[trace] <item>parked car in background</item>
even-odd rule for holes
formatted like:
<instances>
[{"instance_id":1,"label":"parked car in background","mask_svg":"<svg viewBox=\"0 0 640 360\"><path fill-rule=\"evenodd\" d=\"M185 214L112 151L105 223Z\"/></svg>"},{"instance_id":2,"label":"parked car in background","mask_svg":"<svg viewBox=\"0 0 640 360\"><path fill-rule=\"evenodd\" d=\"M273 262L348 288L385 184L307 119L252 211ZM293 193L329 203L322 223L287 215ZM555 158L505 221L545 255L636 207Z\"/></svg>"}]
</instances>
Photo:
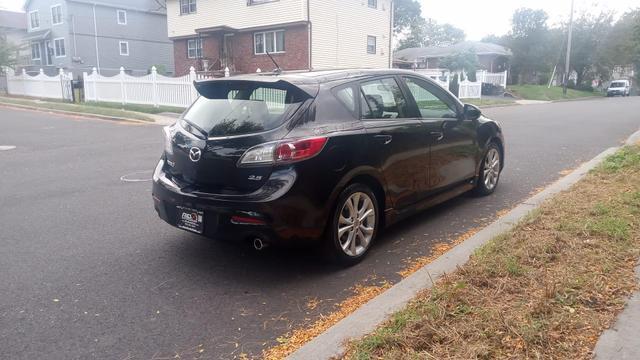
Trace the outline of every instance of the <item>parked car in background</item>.
<instances>
[{"instance_id":1,"label":"parked car in background","mask_svg":"<svg viewBox=\"0 0 640 360\"><path fill-rule=\"evenodd\" d=\"M630 94L630 84L629 80L616 80L611 82L611 83L607 89L607 96L629 96Z\"/></svg>"},{"instance_id":2,"label":"parked car in background","mask_svg":"<svg viewBox=\"0 0 640 360\"><path fill-rule=\"evenodd\" d=\"M504 141L500 124L485 117L474 105L465 105L429 78L404 70L342 70L278 75L249 75L222 79L198 81L195 85L200 97L173 126L165 128L165 149L153 175L153 196L155 208L161 218L173 226L210 237L232 236L236 240L251 241L257 250L269 244L292 244L316 241L337 261L349 265L361 260L382 228L410 215L468 191L486 195L495 192L504 163Z\"/></svg>"}]
</instances>

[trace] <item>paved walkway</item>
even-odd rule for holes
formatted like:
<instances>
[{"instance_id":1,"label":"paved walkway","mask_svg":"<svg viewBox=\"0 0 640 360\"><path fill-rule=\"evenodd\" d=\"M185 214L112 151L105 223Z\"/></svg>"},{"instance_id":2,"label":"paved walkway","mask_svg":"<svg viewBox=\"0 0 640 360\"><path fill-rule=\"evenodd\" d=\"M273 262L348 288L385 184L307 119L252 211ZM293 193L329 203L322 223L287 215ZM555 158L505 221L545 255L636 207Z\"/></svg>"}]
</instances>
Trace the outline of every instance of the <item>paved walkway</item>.
<instances>
[{"instance_id":1,"label":"paved walkway","mask_svg":"<svg viewBox=\"0 0 640 360\"><path fill-rule=\"evenodd\" d=\"M640 359L640 291L636 291L632 296L623 312L618 317L614 325L602 334L594 350L595 355L595 359L635 360ZM640 282L640 265L636 269L636 276Z\"/></svg>"}]
</instances>

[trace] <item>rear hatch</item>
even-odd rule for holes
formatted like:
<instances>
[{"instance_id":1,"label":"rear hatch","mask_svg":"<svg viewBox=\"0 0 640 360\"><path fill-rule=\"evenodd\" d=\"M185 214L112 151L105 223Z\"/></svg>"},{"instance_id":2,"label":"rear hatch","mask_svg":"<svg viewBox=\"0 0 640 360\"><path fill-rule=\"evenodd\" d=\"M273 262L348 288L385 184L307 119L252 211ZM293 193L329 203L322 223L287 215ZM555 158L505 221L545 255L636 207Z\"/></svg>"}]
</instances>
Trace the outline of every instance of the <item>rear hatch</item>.
<instances>
[{"instance_id":1,"label":"rear hatch","mask_svg":"<svg viewBox=\"0 0 640 360\"><path fill-rule=\"evenodd\" d=\"M168 172L180 186L200 191L222 194L243 194L257 190L264 184L271 174L273 166L269 165L242 167L237 166L239 160L247 150L257 145L282 139L289 132L287 124L305 112L314 96L313 88L302 89L286 81L211 80L195 84L200 96L170 131L171 135L171 150L166 155L169 166Z\"/></svg>"}]
</instances>

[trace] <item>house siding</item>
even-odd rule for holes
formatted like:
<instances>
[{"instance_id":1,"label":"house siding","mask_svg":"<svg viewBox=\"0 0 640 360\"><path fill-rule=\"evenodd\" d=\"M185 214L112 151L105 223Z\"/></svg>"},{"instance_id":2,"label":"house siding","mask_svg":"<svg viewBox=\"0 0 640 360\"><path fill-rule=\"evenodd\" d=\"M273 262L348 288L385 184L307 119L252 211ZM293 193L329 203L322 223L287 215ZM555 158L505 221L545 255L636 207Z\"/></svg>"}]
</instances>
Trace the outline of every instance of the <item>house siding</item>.
<instances>
[{"instance_id":1,"label":"house siding","mask_svg":"<svg viewBox=\"0 0 640 360\"><path fill-rule=\"evenodd\" d=\"M53 39L61 38L65 38L65 48L66 56L57 58L52 53L51 58L51 64L52 68L49 73L55 72L53 68L68 68L71 63L70 55L71 45L69 41L69 13L67 5L64 0L54 1L56 0L32 0L30 3L25 15L27 18L27 32L29 34L43 30L51 30L51 35L47 38L51 40L51 51L53 51ZM51 6L61 4L63 19L63 24L52 25L51 10ZM31 60L31 53L29 47L28 65L46 66L44 41L40 41L41 51L41 60ZM29 13L37 9L39 16L39 22L40 26L36 29L31 29L30 17Z\"/></svg>"},{"instance_id":2,"label":"house siding","mask_svg":"<svg viewBox=\"0 0 640 360\"><path fill-rule=\"evenodd\" d=\"M166 17L164 13L153 12L151 6L155 2L148 0L137 0L119 1L114 0L112 6L98 1L95 7L100 72L104 75L113 75L118 73L121 66L132 74L139 75L146 74L152 65L159 65L170 73L174 70L172 43L166 35ZM54 58L51 67L45 68L48 73L57 72L56 68L63 68L76 76L86 71L90 72L93 67L99 67L96 55L96 38L93 13L93 5L79 1L63 0L31 0L25 15L28 19L30 11L39 10L40 28L28 30L32 32L50 29L52 45L55 38L65 38L66 57ZM61 4L63 13L63 24L51 26L51 5ZM121 8L127 11L127 25L118 25L116 10ZM127 41L129 45L129 56L120 56L119 41ZM32 70L44 65L43 61L29 61L25 65L31 65Z\"/></svg>"},{"instance_id":3,"label":"house siding","mask_svg":"<svg viewBox=\"0 0 640 360\"><path fill-rule=\"evenodd\" d=\"M223 26L227 26L236 29L241 29L297 22L306 20L306 0L281 0L274 2L248 6L246 0L197 0L197 11L193 14L180 15L179 0L167 0L168 37L172 38L196 35L195 29Z\"/></svg>"},{"instance_id":4,"label":"house siding","mask_svg":"<svg viewBox=\"0 0 640 360\"><path fill-rule=\"evenodd\" d=\"M172 74L174 68L172 44L161 30L166 27L166 18L163 14L144 12L125 8L127 16L127 25L121 25L117 23L117 14L118 6L99 6L95 7L98 38L98 50L100 58L100 72L104 75L112 75L118 73L121 66L128 72L135 75L142 75L147 73L152 65L159 65ZM79 71L91 71L92 66L97 68L95 36L93 17L93 6L89 4L70 2L69 6L74 16L76 30L75 35L78 46L78 56L83 63L75 65ZM120 56L119 41L125 41L129 43L129 56Z\"/></svg>"},{"instance_id":5,"label":"house siding","mask_svg":"<svg viewBox=\"0 0 640 360\"><path fill-rule=\"evenodd\" d=\"M392 13L390 0L378 0L378 9L368 8L368 1L354 0L310 0L310 18L312 25L312 66L314 70L323 69L356 67L365 68L390 68L389 58L390 47L390 22ZM376 54L367 54L367 36L375 36L377 45Z\"/></svg>"}]
</instances>

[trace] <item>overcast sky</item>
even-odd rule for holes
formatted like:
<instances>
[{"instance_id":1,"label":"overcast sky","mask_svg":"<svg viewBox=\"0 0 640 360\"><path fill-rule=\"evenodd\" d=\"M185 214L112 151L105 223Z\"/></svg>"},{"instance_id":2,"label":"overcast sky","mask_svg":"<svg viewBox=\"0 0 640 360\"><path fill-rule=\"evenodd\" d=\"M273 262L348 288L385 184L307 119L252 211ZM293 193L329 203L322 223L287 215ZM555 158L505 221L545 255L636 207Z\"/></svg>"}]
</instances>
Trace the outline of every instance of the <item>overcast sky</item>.
<instances>
[{"instance_id":1,"label":"overcast sky","mask_svg":"<svg viewBox=\"0 0 640 360\"><path fill-rule=\"evenodd\" d=\"M523 7L527 7L546 10L550 17L550 25L568 20L572 0L484 0L480 1L476 0L420 0L422 4L423 16L432 18L442 23L450 23L464 30L468 40L479 40L485 36L491 34L501 35L507 33L510 28L510 20L514 10ZM604 1L582 0L575 0L575 10L577 15L583 11L598 12L603 9L614 10L618 16L630 9L640 7L640 0L612 0Z\"/></svg>"},{"instance_id":2,"label":"overcast sky","mask_svg":"<svg viewBox=\"0 0 640 360\"><path fill-rule=\"evenodd\" d=\"M423 8L423 16L432 18L442 23L450 23L464 30L469 40L479 40L483 37L490 34L502 35L509 31L511 16L516 9L521 7L542 8L550 15L551 24L566 20L570 11L571 0L420 0ZM596 12L602 9L614 10L619 15L632 8L640 7L640 0L575 0L577 14L583 11ZM0 0L0 8L5 8L13 10L20 10L24 0Z\"/></svg>"}]
</instances>

